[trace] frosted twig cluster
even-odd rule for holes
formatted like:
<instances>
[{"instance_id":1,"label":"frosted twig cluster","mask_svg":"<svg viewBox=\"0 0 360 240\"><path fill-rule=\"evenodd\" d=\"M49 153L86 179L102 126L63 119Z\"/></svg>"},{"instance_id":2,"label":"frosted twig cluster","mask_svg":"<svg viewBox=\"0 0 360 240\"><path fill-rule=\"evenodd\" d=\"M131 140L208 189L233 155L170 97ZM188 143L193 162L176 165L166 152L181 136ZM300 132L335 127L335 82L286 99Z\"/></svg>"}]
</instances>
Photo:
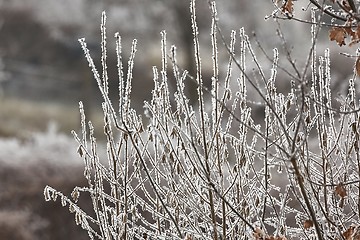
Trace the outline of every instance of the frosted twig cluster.
<instances>
[{"instance_id":1,"label":"frosted twig cluster","mask_svg":"<svg viewBox=\"0 0 360 240\"><path fill-rule=\"evenodd\" d=\"M161 33L162 68L153 67L154 88L152 92L152 99L145 103L145 114L138 114L131 106L131 85L137 42L133 41L126 74L124 70L120 34L115 34L120 99L118 111L114 108L108 90L106 31L106 16L103 12L101 25L102 71L100 76L83 38L80 42L103 98L104 132L106 138L107 162L99 158L92 122L87 123L82 102L80 106L82 132L79 134L72 132L79 145L78 152L84 161L85 167L84 175L88 182L88 187L75 187L70 199L48 185L44 191L46 201L60 199L62 205L75 214L76 223L88 232L90 239L305 239L348 239L344 233L360 219L360 197L359 106L356 95L354 79L350 79L348 95L339 100L340 109L333 108L330 87L330 55L328 50L317 60L315 46L310 50L309 59L312 75L293 77L288 94L277 90L278 49L273 50L272 67L269 72L262 69L244 29L232 31L228 44L219 27L215 3L211 1L212 26L210 31L213 68L210 91L204 87L196 15L195 0L190 5L194 41L196 72L193 78L177 64L176 46L168 47L165 31ZM255 118L249 97L250 87L264 107L263 119ZM186 83L190 78L197 82L198 103L192 106L185 91ZM224 74L219 67L218 47L220 41L226 48L230 57ZM82 196L92 198L93 212L88 214L77 204ZM176 90L172 93L169 87L170 78L176 80ZM257 66L252 72L245 68L250 60ZM313 41L316 46L316 34Z\"/></svg>"}]
</instances>

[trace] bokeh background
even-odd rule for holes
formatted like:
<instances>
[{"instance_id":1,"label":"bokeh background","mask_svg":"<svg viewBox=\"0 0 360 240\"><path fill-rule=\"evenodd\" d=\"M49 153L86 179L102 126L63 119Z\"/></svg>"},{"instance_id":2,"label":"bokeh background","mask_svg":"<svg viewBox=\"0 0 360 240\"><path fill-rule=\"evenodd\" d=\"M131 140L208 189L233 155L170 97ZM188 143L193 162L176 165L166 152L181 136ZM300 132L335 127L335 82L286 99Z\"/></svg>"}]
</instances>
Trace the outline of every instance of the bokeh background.
<instances>
[{"instance_id":1,"label":"bokeh background","mask_svg":"<svg viewBox=\"0 0 360 240\"><path fill-rule=\"evenodd\" d=\"M143 101L150 98L152 86L152 66L161 66L160 31L167 30L168 47L176 44L180 64L185 70L194 71L192 55L192 33L189 9L189 1L167 0L1 0L0 4L0 239L60 239L87 239L87 234L76 226L70 213L58 203L44 202L42 190L47 183L69 195L75 185L86 185L83 176L82 161L76 154L76 144L70 134L70 130L79 130L78 101L83 100L88 118L95 123L100 144L102 140L102 130L101 99L95 83L77 39L85 37L96 64L100 67L100 20L103 9L107 14L108 52L111 98L117 102L117 83L114 38L115 32L119 32L122 37L125 66L129 55L132 39L138 39L138 50L135 61L132 102L134 108L141 114ZM253 31L268 54L272 56L272 47L278 47L282 55L282 45L276 33L277 23L272 20L264 21L265 16L271 14L273 7L271 0L218 0L217 4L220 23L224 35L228 40L231 29L238 30L243 26L253 41ZM345 80L352 74L353 60L339 55L339 51L354 54L355 49L339 49L335 44L328 41L327 32L323 31L320 36L319 53L329 46L332 50L332 62L333 88L336 94L346 90ZM301 67L307 53L310 40L309 26L285 20L281 25L293 55ZM201 40L201 49L204 78L209 80L211 76L211 46L209 38L210 34L211 16L206 0L197 0L197 14ZM271 64L256 46L254 51L259 54L258 59L262 62L265 72L269 74ZM279 88L286 89L289 83L288 77L279 72ZM225 69L227 56L225 49L220 50L221 67ZM308 13L298 9L300 16L308 20ZM84 200L83 207L87 209L92 207ZM286 56L279 61L286 66ZM262 108L256 111L261 116Z\"/></svg>"}]
</instances>

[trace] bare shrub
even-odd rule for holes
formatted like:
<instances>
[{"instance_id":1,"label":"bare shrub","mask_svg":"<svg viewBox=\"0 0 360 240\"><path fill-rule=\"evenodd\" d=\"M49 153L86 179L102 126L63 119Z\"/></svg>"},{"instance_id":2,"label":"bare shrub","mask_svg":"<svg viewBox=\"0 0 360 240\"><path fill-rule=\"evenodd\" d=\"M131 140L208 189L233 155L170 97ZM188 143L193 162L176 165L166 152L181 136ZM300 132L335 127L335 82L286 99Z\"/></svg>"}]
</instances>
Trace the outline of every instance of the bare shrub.
<instances>
[{"instance_id":1,"label":"bare shrub","mask_svg":"<svg viewBox=\"0 0 360 240\"><path fill-rule=\"evenodd\" d=\"M302 70L298 69L289 51L287 57L290 64L287 68L278 65L279 51L273 48L272 68L263 70L245 30L232 31L229 44L225 39L218 24L215 2L211 2L212 22L211 33L213 72L211 90L204 88L194 0L191 5L195 67L195 76L191 76L176 63L176 47L172 46L168 49L165 32L161 33L162 65L160 69L154 67L154 88L151 101L145 103L145 115L140 115L131 108L131 84L137 40L133 41L126 74L123 70L120 34L115 34L120 98L118 110L109 98L106 43L106 14L102 15L101 31L102 35L102 74L97 71L84 39L79 40L103 97L104 131L107 141L107 164L100 158L92 124L86 120L83 106L80 102L81 124L82 130L80 134L72 132L79 145L78 152L84 161L85 167L84 175L88 182L87 187L75 187L70 198L48 185L43 192L47 201L57 199L74 214L76 223L86 230L91 239L306 239L354 239L360 212L359 181L360 167L358 102L355 91L355 73L348 83L348 94L338 98L339 109L333 107L334 98L331 93L330 56L329 50L317 58L316 47L318 25L311 25L311 48ZM189 78L197 83L198 102L194 105L190 105L184 89ZM287 93L278 91L276 82L278 69L287 73L291 87ZM227 68L223 74L218 57L218 41L225 45L229 56ZM94 207L91 213L85 212L78 204L81 195L89 195ZM254 118L252 106L255 100L265 108L263 119ZM169 64L177 84L175 92L169 90ZM312 21L316 21L318 12L313 10ZM253 71L246 68L249 62L254 65Z\"/></svg>"}]
</instances>

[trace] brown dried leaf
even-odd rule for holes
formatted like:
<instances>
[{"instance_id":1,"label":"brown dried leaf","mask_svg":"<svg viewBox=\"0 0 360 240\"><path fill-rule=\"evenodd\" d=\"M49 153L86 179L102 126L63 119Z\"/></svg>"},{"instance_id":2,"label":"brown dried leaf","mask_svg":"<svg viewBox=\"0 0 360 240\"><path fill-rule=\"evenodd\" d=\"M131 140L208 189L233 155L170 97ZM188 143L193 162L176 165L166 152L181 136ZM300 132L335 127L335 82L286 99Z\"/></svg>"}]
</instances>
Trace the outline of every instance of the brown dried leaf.
<instances>
[{"instance_id":1,"label":"brown dried leaf","mask_svg":"<svg viewBox=\"0 0 360 240\"><path fill-rule=\"evenodd\" d=\"M360 25L358 25L356 29L357 38L359 39L360 37Z\"/></svg>"},{"instance_id":2,"label":"brown dried leaf","mask_svg":"<svg viewBox=\"0 0 360 240\"><path fill-rule=\"evenodd\" d=\"M345 187L344 188L343 184L338 184L335 189L335 193L342 198L346 197L347 195L347 193Z\"/></svg>"},{"instance_id":3,"label":"brown dried leaf","mask_svg":"<svg viewBox=\"0 0 360 240\"><path fill-rule=\"evenodd\" d=\"M271 237L266 237L265 240L287 240L286 237L282 236L275 237L273 236L269 236Z\"/></svg>"},{"instance_id":4,"label":"brown dried leaf","mask_svg":"<svg viewBox=\"0 0 360 240\"><path fill-rule=\"evenodd\" d=\"M354 232L354 226L350 226L343 234L343 237L347 240L351 240L352 238L352 236Z\"/></svg>"},{"instance_id":5,"label":"brown dried leaf","mask_svg":"<svg viewBox=\"0 0 360 240\"><path fill-rule=\"evenodd\" d=\"M355 69L358 76L360 76L360 57L358 57L355 64Z\"/></svg>"},{"instance_id":6,"label":"brown dried leaf","mask_svg":"<svg viewBox=\"0 0 360 240\"><path fill-rule=\"evenodd\" d=\"M253 235L255 239L255 240L259 240L264 238L265 234L264 231L257 227L254 232Z\"/></svg>"},{"instance_id":7,"label":"brown dried leaf","mask_svg":"<svg viewBox=\"0 0 360 240\"><path fill-rule=\"evenodd\" d=\"M356 30L352 30L353 34L351 36L351 40L352 40L349 44L350 47L355 44L359 43L360 41L360 26L358 26L357 25Z\"/></svg>"},{"instance_id":8,"label":"brown dried leaf","mask_svg":"<svg viewBox=\"0 0 360 240\"><path fill-rule=\"evenodd\" d=\"M270 236L266 234L265 233L263 230L258 227L257 227L253 233L254 239L257 240L287 240L287 238L283 236L279 236L275 237L276 236Z\"/></svg>"},{"instance_id":9,"label":"brown dried leaf","mask_svg":"<svg viewBox=\"0 0 360 240\"><path fill-rule=\"evenodd\" d=\"M283 13L287 13L292 14L294 10L293 7L293 0L287 0L286 2L282 7L282 11Z\"/></svg>"},{"instance_id":10,"label":"brown dried leaf","mask_svg":"<svg viewBox=\"0 0 360 240\"><path fill-rule=\"evenodd\" d=\"M303 225L305 229L309 229L309 228L313 227L313 221L309 219L307 220L305 220L303 224Z\"/></svg>"},{"instance_id":11,"label":"brown dried leaf","mask_svg":"<svg viewBox=\"0 0 360 240\"><path fill-rule=\"evenodd\" d=\"M355 233L353 235L353 240L360 240L360 229L358 225L355 229Z\"/></svg>"},{"instance_id":12,"label":"brown dried leaf","mask_svg":"<svg viewBox=\"0 0 360 240\"><path fill-rule=\"evenodd\" d=\"M192 240L193 239L191 235L186 235L188 236L185 236L184 240Z\"/></svg>"},{"instance_id":13,"label":"brown dried leaf","mask_svg":"<svg viewBox=\"0 0 360 240\"><path fill-rule=\"evenodd\" d=\"M346 45L345 42L346 35L347 33L344 27L333 27L329 32L329 37L331 41L336 41L339 46Z\"/></svg>"},{"instance_id":14,"label":"brown dried leaf","mask_svg":"<svg viewBox=\"0 0 360 240\"><path fill-rule=\"evenodd\" d=\"M351 36L352 41L356 39L357 39L357 33L349 26L345 26L347 27L343 27L343 28L348 35Z\"/></svg>"}]
</instances>

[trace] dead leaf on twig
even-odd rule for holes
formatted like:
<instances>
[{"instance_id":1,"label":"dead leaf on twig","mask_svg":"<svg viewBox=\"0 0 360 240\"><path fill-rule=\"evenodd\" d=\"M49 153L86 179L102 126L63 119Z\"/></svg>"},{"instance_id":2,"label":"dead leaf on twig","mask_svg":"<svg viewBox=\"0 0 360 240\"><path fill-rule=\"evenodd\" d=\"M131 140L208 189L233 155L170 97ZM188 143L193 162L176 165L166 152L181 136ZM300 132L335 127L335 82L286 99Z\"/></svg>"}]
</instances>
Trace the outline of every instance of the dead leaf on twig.
<instances>
[{"instance_id":1,"label":"dead leaf on twig","mask_svg":"<svg viewBox=\"0 0 360 240\"><path fill-rule=\"evenodd\" d=\"M354 230L354 226L350 226L343 234L343 236L346 240L350 240L353 234Z\"/></svg>"},{"instance_id":2,"label":"dead leaf on twig","mask_svg":"<svg viewBox=\"0 0 360 240\"><path fill-rule=\"evenodd\" d=\"M282 236L280 236L274 237L276 236L270 236L266 234L265 233L262 229L258 228L256 228L253 234L255 240L287 240L286 237Z\"/></svg>"},{"instance_id":3,"label":"dead leaf on twig","mask_svg":"<svg viewBox=\"0 0 360 240\"><path fill-rule=\"evenodd\" d=\"M344 239L347 240L360 240L360 230L359 226L355 226L353 225L349 227L343 234Z\"/></svg>"},{"instance_id":4,"label":"dead leaf on twig","mask_svg":"<svg viewBox=\"0 0 360 240\"><path fill-rule=\"evenodd\" d=\"M331 41L336 41L337 43L340 47L344 45L346 45L345 42L346 34L347 34L346 30L342 27L333 27L329 32L329 37Z\"/></svg>"},{"instance_id":5,"label":"dead leaf on twig","mask_svg":"<svg viewBox=\"0 0 360 240\"><path fill-rule=\"evenodd\" d=\"M338 184L335 189L335 193L342 198L346 197L347 195L346 189L345 188L343 184Z\"/></svg>"},{"instance_id":6,"label":"dead leaf on twig","mask_svg":"<svg viewBox=\"0 0 360 240\"><path fill-rule=\"evenodd\" d=\"M294 10L293 7L293 0L287 0L282 7L282 9L281 7L283 13L291 14L292 15Z\"/></svg>"},{"instance_id":7,"label":"dead leaf on twig","mask_svg":"<svg viewBox=\"0 0 360 240\"><path fill-rule=\"evenodd\" d=\"M358 57L355 63L355 67L356 73L359 77L360 75L360 57Z\"/></svg>"},{"instance_id":8,"label":"dead leaf on twig","mask_svg":"<svg viewBox=\"0 0 360 240\"><path fill-rule=\"evenodd\" d=\"M313 221L309 219L307 220L305 220L303 224L304 228L307 229L311 228L313 225Z\"/></svg>"}]
</instances>

